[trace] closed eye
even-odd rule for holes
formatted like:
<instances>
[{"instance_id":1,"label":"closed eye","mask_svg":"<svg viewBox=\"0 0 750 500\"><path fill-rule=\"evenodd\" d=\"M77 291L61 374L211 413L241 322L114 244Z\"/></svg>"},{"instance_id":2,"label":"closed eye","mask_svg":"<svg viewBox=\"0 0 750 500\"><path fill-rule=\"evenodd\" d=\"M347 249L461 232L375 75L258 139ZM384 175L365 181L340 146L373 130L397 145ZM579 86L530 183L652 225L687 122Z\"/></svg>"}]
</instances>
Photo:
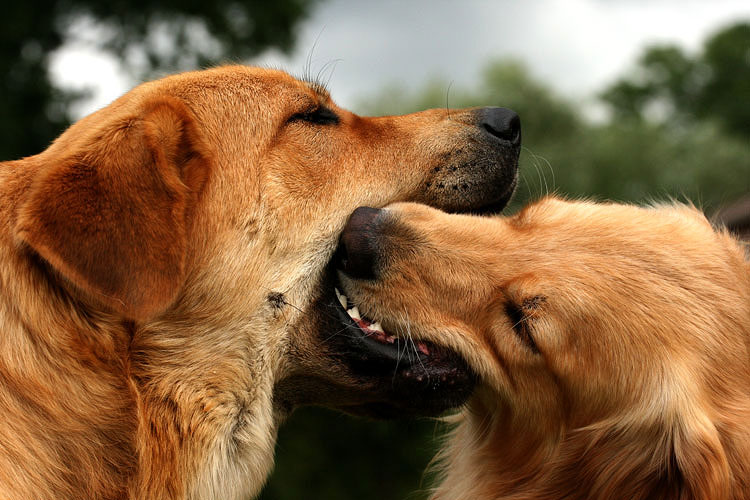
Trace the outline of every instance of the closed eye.
<instances>
[{"instance_id":1,"label":"closed eye","mask_svg":"<svg viewBox=\"0 0 750 500\"><path fill-rule=\"evenodd\" d=\"M524 345L535 354L541 354L532 334L530 320L521 307L512 302L507 302L505 305L505 311L511 324L514 332L521 342Z\"/></svg>"},{"instance_id":2,"label":"closed eye","mask_svg":"<svg viewBox=\"0 0 750 500\"><path fill-rule=\"evenodd\" d=\"M319 106L310 110L294 114L289 118L288 122L304 122L317 125L334 125L338 124L340 120L337 114L328 108L323 106Z\"/></svg>"}]
</instances>

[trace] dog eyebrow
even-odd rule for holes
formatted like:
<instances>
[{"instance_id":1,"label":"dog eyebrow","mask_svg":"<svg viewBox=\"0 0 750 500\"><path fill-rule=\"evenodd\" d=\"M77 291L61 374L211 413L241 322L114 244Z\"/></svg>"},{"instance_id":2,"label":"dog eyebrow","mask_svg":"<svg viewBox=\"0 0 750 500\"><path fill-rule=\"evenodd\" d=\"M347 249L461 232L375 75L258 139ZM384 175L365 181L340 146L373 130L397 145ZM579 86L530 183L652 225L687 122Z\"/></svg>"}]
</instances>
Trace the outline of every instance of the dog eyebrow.
<instances>
[{"instance_id":1,"label":"dog eyebrow","mask_svg":"<svg viewBox=\"0 0 750 500\"><path fill-rule=\"evenodd\" d=\"M325 83L324 83L319 80L310 78L300 78L300 81L304 82L309 89L316 94L319 99L324 102L330 101L331 97L328 89Z\"/></svg>"},{"instance_id":2,"label":"dog eyebrow","mask_svg":"<svg viewBox=\"0 0 750 500\"><path fill-rule=\"evenodd\" d=\"M322 72L318 72L317 75L313 75L308 60L308 64L302 73L294 75L298 81L303 83L318 96L322 101L330 101L330 95L326 81L322 77Z\"/></svg>"},{"instance_id":3,"label":"dog eyebrow","mask_svg":"<svg viewBox=\"0 0 750 500\"><path fill-rule=\"evenodd\" d=\"M315 92L320 99L324 102L330 101L331 98L328 90L325 86L321 84L316 82L317 83L308 83L309 87Z\"/></svg>"},{"instance_id":4,"label":"dog eyebrow","mask_svg":"<svg viewBox=\"0 0 750 500\"><path fill-rule=\"evenodd\" d=\"M530 310L531 311L539 309L541 305L547 302L547 297L543 295L534 295L536 296L529 297L523 300L522 304L522 308L526 310Z\"/></svg>"}]
</instances>

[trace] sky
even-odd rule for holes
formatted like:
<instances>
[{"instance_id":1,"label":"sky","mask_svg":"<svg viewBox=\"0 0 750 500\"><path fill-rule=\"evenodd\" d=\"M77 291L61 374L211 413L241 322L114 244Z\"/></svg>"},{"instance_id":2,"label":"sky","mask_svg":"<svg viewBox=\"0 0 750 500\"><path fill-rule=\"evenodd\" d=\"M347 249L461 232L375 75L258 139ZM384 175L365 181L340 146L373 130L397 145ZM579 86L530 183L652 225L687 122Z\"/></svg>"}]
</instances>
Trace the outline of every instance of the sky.
<instances>
[{"instance_id":1,"label":"sky","mask_svg":"<svg viewBox=\"0 0 750 500\"><path fill-rule=\"evenodd\" d=\"M389 84L398 83L409 89L417 89L430 78L439 77L461 87L470 87L489 60L509 57L523 60L534 74L565 96L585 100L633 66L643 47L656 43L675 43L690 51L697 51L706 36L733 21L750 20L750 0L409 0L323 0L308 19L301 24L296 49L289 56L272 49L247 63L279 67L301 75L309 58L313 74L322 69L334 71L324 74L334 99L338 104L356 111L357 103ZM63 47L53 57L52 71L54 80L70 89L92 88L92 96L73 110L80 117L107 104L137 83L128 78L112 57L80 43Z\"/></svg>"}]
</instances>

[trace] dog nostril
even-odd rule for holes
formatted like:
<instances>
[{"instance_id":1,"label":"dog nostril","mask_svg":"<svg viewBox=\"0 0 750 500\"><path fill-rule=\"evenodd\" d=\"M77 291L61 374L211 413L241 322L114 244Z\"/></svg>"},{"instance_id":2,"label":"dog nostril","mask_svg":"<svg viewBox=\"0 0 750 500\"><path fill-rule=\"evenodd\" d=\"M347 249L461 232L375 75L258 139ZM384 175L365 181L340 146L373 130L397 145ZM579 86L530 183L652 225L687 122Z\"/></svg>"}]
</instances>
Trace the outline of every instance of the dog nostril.
<instances>
[{"instance_id":1,"label":"dog nostril","mask_svg":"<svg viewBox=\"0 0 750 500\"><path fill-rule=\"evenodd\" d=\"M510 143L513 145L519 145L521 136L521 127L520 118L514 111L504 108L483 108L479 113L479 126L486 132L493 137Z\"/></svg>"},{"instance_id":2,"label":"dog nostril","mask_svg":"<svg viewBox=\"0 0 750 500\"><path fill-rule=\"evenodd\" d=\"M511 142L514 142L517 138L519 134L520 127L515 124L520 124L520 119L514 119L507 127L499 129L500 128L495 128L492 124L486 123L482 125L483 127L489 134L501 139Z\"/></svg>"},{"instance_id":3,"label":"dog nostril","mask_svg":"<svg viewBox=\"0 0 750 500\"><path fill-rule=\"evenodd\" d=\"M339 245L335 256L339 269L354 279L374 279L377 256L378 216L382 210L366 207L360 207L355 210L351 216L341 235Z\"/></svg>"}]
</instances>

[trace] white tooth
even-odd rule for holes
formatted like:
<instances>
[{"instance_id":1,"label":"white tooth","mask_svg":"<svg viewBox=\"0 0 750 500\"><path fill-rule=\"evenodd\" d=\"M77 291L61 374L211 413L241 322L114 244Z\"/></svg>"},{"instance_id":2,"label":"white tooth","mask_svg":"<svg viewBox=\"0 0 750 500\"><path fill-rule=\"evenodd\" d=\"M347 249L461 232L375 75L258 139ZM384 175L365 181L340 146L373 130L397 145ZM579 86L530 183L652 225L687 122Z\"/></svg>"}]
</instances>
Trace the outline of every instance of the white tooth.
<instances>
[{"instance_id":1,"label":"white tooth","mask_svg":"<svg viewBox=\"0 0 750 500\"><path fill-rule=\"evenodd\" d=\"M356 306L347 311L351 318L352 317L354 319L361 319L359 311L357 307Z\"/></svg>"},{"instance_id":2,"label":"white tooth","mask_svg":"<svg viewBox=\"0 0 750 500\"><path fill-rule=\"evenodd\" d=\"M338 299L342 307L346 309L347 303L347 298L345 295L341 294L337 288L335 288L335 292Z\"/></svg>"},{"instance_id":3,"label":"white tooth","mask_svg":"<svg viewBox=\"0 0 750 500\"><path fill-rule=\"evenodd\" d=\"M380 323L379 322L375 322L368 326L368 328L375 331L384 332Z\"/></svg>"}]
</instances>

